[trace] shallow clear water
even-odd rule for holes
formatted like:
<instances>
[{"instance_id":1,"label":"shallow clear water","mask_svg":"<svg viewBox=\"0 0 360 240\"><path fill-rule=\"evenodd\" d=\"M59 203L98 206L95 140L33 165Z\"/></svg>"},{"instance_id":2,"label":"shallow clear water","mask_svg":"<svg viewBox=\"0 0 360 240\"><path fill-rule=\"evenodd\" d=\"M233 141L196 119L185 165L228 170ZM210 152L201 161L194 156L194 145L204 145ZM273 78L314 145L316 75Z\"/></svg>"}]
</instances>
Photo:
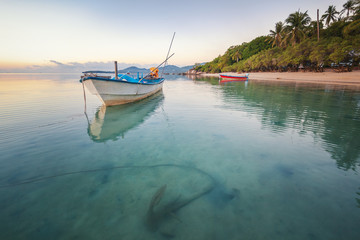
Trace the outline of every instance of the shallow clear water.
<instances>
[{"instance_id":1,"label":"shallow clear water","mask_svg":"<svg viewBox=\"0 0 360 240\"><path fill-rule=\"evenodd\" d=\"M327 239L360 239L360 90L341 86L287 84L276 82L249 81L219 85L218 80L213 78L192 80L182 77L170 76L164 85L163 92L138 103L115 107L104 108L96 97L87 93L87 107L85 116L82 85L78 82L79 74L0 74L0 239Z\"/></svg>"}]
</instances>

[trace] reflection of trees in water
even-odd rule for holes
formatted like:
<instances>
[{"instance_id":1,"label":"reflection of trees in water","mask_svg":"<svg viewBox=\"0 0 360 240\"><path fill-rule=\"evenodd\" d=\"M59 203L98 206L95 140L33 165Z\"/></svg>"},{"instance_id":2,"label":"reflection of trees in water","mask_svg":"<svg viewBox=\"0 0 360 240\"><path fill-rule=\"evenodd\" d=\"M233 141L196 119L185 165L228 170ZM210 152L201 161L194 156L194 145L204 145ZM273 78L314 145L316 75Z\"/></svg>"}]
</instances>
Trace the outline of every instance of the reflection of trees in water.
<instances>
[{"instance_id":1,"label":"reflection of trees in water","mask_svg":"<svg viewBox=\"0 0 360 240\"><path fill-rule=\"evenodd\" d=\"M201 81L205 81L213 85L218 85L219 83L219 77L211 76L194 75L186 75L187 78L191 80L198 81L198 82Z\"/></svg>"},{"instance_id":2,"label":"reflection of trees in water","mask_svg":"<svg viewBox=\"0 0 360 240\"><path fill-rule=\"evenodd\" d=\"M334 102L329 107L329 113L324 125L325 130L326 130L322 137L326 143L326 149L337 162L338 167L345 169L355 168L357 159L359 157L360 149L360 133L359 129L360 125L360 121L359 106L357 106L357 101L354 101L353 94L349 93L347 94L343 94L336 96Z\"/></svg>"},{"instance_id":3,"label":"reflection of trees in water","mask_svg":"<svg viewBox=\"0 0 360 240\"><path fill-rule=\"evenodd\" d=\"M237 83L225 86L223 89L226 102L232 104L240 101L244 104L238 104L234 107L244 108L247 112L251 111L260 116L263 127L268 128L275 132L284 132L289 129L297 129L300 135L308 132L312 132L315 138L321 139L325 150L330 153L333 159L336 160L338 167L345 170L352 169L359 165L360 147L360 92L342 88L323 85L301 85L294 83L276 83L254 82L250 81L248 85Z\"/></svg>"}]
</instances>

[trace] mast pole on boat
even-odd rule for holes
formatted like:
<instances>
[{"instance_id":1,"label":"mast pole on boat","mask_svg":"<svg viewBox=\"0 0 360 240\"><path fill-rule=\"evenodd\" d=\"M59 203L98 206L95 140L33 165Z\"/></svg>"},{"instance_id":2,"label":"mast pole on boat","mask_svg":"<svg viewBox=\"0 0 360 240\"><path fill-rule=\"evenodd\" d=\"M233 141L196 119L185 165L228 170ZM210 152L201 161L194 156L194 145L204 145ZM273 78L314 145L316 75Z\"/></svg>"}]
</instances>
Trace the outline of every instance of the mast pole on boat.
<instances>
[{"instance_id":1,"label":"mast pole on boat","mask_svg":"<svg viewBox=\"0 0 360 240\"><path fill-rule=\"evenodd\" d=\"M157 69L162 65L176 53L174 53L171 55L160 64L154 69ZM154 73L154 70L152 71L146 75L144 76L146 77L142 77L139 81L139 83L144 79L149 76L153 71Z\"/></svg>"},{"instance_id":2,"label":"mast pole on boat","mask_svg":"<svg viewBox=\"0 0 360 240\"><path fill-rule=\"evenodd\" d=\"M176 32L174 32L173 35L170 45L169 50L168 48L168 53L167 54L165 64L162 71L161 77L162 79L162 77L164 73L164 72L167 62L168 57L171 49L172 45Z\"/></svg>"}]
</instances>

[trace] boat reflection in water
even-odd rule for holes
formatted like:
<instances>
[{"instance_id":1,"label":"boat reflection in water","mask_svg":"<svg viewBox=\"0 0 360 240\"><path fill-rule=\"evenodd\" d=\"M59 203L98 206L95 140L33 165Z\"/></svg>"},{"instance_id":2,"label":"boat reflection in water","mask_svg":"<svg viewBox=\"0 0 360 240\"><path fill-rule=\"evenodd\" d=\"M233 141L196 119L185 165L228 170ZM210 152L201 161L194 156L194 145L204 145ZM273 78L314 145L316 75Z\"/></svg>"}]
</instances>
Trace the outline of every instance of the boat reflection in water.
<instances>
[{"instance_id":1,"label":"boat reflection in water","mask_svg":"<svg viewBox=\"0 0 360 240\"><path fill-rule=\"evenodd\" d=\"M161 104L164 98L162 91L152 96L135 103L131 103L122 105L107 107L104 105L97 111L93 119L88 126L88 133L91 139L96 142L105 142L109 140L116 141L119 137L119 136L123 137L126 132L144 122Z\"/></svg>"}]
</instances>

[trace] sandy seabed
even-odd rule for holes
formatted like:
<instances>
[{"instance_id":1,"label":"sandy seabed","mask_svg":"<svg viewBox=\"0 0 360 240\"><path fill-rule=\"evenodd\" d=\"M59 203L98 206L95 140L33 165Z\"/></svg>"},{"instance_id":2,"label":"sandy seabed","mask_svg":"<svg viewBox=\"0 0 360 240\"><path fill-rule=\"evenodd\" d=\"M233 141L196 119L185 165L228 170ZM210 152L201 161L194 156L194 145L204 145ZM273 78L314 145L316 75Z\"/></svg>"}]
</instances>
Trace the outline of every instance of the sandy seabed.
<instances>
[{"instance_id":1,"label":"sandy seabed","mask_svg":"<svg viewBox=\"0 0 360 240\"><path fill-rule=\"evenodd\" d=\"M262 80L279 81L294 82L311 83L332 84L349 85L360 86L360 70L350 72L338 73L331 71L327 71L319 73L313 72L262 72L250 73L249 80ZM201 74L204 76L219 76L219 74ZM242 75L244 74L232 73L228 72L223 74Z\"/></svg>"}]
</instances>

